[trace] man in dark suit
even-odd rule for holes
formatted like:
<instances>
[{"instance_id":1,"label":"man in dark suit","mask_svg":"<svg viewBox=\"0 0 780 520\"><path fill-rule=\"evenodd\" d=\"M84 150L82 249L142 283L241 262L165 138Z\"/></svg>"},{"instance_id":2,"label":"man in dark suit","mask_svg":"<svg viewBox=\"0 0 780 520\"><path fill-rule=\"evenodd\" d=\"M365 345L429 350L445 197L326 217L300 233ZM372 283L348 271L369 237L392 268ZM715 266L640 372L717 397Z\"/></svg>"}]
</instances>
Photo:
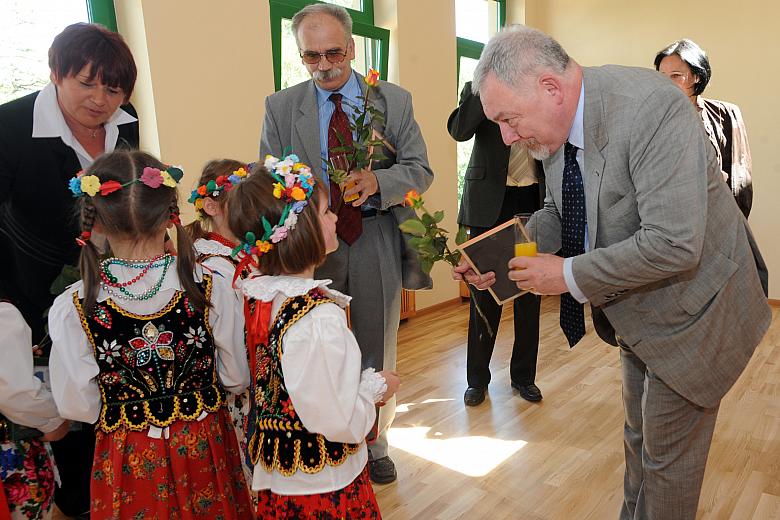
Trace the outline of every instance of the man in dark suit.
<instances>
[{"instance_id":1,"label":"man in dark suit","mask_svg":"<svg viewBox=\"0 0 780 520\"><path fill-rule=\"evenodd\" d=\"M498 125L486 118L479 97L471 93L471 82L467 82L461 93L460 103L448 119L448 131L456 141L466 141L474 137L474 146L465 176L458 223L468 227L472 238L512 218L517 213L533 213L541 207L544 193L544 174L540 164L533 160L523 147L504 145ZM470 304L467 358L467 377L468 387L464 395L464 403L470 407L484 402L486 389L491 378L489 365L494 347L502 309L488 292L474 292ZM535 381L539 336L540 297L530 292L513 300L514 322L514 340L510 366L511 385L528 401L537 402L542 400L542 394ZM490 327L491 333L476 309L475 303L481 309Z\"/></svg>"}]
</instances>

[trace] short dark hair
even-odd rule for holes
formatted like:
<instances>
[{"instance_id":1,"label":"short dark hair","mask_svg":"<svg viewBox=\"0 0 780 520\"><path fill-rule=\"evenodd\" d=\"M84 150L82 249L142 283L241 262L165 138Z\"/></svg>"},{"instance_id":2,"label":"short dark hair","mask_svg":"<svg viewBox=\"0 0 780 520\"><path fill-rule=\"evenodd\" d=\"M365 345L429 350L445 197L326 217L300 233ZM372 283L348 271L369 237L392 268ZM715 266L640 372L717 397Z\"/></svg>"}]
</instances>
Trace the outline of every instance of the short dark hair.
<instances>
[{"instance_id":1,"label":"short dark hair","mask_svg":"<svg viewBox=\"0 0 780 520\"><path fill-rule=\"evenodd\" d=\"M690 39L681 39L672 43L662 50L657 53L654 61L655 69L659 70L661 62L665 57L675 54L690 67L691 71L698 79L693 88L693 95L699 95L703 93L711 78L711 67L705 51Z\"/></svg>"},{"instance_id":2,"label":"short dark hair","mask_svg":"<svg viewBox=\"0 0 780 520\"><path fill-rule=\"evenodd\" d=\"M326 248L318 217L320 204L327 203L327 195L320 181L316 183L308 203L298 215L297 223L284 239L274 244L272 249L260 257L259 271L266 275L297 274L313 266L319 266L326 259ZM265 232L260 218L264 216L272 226L279 222L286 202L273 196L275 180L261 163L257 163L246 179L228 192L228 224L233 234L242 241L247 232L251 231L258 237L262 237Z\"/></svg>"},{"instance_id":3,"label":"short dark hair","mask_svg":"<svg viewBox=\"0 0 780 520\"><path fill-rule=\"evenodd\" d=\"M50 70L58 80L75 75L87 65L91 65L89 82L97 78L108 86L114 88L121 88L125 95L125 102L130 99L137 76L137 69L131 51L120 34L110 31L101 25L83 22L70 25L55 37L48 53Z\"/></svg>"}]
</instances>

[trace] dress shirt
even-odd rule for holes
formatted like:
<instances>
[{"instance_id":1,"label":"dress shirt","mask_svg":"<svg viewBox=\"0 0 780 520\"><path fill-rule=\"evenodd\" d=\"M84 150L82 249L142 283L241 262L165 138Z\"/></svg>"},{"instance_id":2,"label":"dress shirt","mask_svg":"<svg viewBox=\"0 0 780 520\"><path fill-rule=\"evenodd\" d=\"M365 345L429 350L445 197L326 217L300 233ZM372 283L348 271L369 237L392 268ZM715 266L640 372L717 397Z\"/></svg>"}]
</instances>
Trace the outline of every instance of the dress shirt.
<instances>
[{"instance_id":1,"label":"dress shirt","mask_svg":"<svg viewBox=\"0 0 780 520\"><path fill-rule=\"evenodd\" d=\"M33 138L48 138L59 137L64 143L75 151L82 169L89 167L94 160L73 135L65 120L57 100L56 88L53 83L49 83L38 95L35 101L33 111ZM138 120L119 107L106 122L104 126L106 132L104 146L105 153L111 152L115 149L119 135L118 125L136 122Z\"/></svg>"},{"instance_id":2,"label":"dress shirt","mask_svg":"<svg viewBox=\"0 0 780 520\"><path fill-rule=\"evenodd\" d=\"M585 93L583 80L580 92L579 99L575 116L567 141L577 148L576 160L579 166L583 182L583 190L585 185L584 150L584 101ZM581 303L587 302L587 298L577 285L574 279L572 269L572 262L574 257L564 259L564 274L565 282L571 296ZM586 221L585 229L584 248L586 253L589 249L588 225Z\"/></svg>"},{"instance_id":3,"label":"dress shirt","mask_svg":"<svg viewBox=\"0 0 780 520\"><path fill-rule=\"evenodd\" d=\"M78 281L55 299L49 314L49 327L52 343L50 366L52 388L58 408L63 417L91 424L97 422L102 407L101 394L96 380L99 370L91 344L82 326L78 312L72 301L72 294L76 291L83 297L82 281ZM249 385L249 369L247 364L244 342L244 320L242 304L236 297L228 277L213 275L212 280L211 305L208 315L215 346L218 376L225 389L233 393L242 393ZM165 307L181 287L174 261L169 267L158 293L146 301L120 300L114 302L129 312L145 315L152 314ZM156 283L158 267L133 284L133 292L140 293L149 290ZM120 266L112 266L112 272L120 282L129 280L138 274L138 270ZM111 297L101 286L96 301L103 302ZM197 281L202 280L203 269L198 267L194 276Z\"/></svg>"},{"instance_id":4,"label":"dress shirt","mask_svg":"<svg viewBox=\"0 0 780 520\"><path fill-rule=\"evenodd\" d=\"M286 388L298 416L308 431L321 434L330 441L360 444L359 450L337 466L325 464L321 471L312 474L296 471L292 476L285 476L276 471L268 472L260 463L254 467L253 490L269 489L276 494L299 495L330 492L346 487L361 473L367 462L366 438L376 418L375 403L379 401L387 388L384 378L372 369L361 370L361 352L353 334L348 328L343 308L351 298L327 287L332 281L290 276L254 276L240 282L245 295L258 300L272 302L271 316L275 316L281 306L288 298L305 294L317 287L337 302L318 305L288 328L283 337L281 366Z\"/></svg>"},{"instance_id":5,"label":"dress shirt","mask_svg":"<svg viewBox=\"0 0 780 520\"><path fill-rule=\"evenodd\" d=\"M0 365L0 413L15 423L40 430L45 433L55 430L64 421L60 417L50 390L34 374L31 332L20 312L10 303L0 301L0 343L3 349L3 359Z\"/></svg>"}]
</instances>

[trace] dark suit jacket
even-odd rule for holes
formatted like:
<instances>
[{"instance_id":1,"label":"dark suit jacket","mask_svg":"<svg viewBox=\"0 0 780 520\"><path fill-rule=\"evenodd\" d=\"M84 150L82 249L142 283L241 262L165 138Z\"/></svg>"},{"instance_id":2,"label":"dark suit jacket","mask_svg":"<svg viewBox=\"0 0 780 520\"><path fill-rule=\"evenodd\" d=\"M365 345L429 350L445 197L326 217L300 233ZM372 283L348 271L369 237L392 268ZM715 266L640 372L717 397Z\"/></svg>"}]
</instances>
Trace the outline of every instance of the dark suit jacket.
<instances>
[{"instance_id":1,"label":"dark suit jacket","mask_svg":"<svg viewBox=\"0 0 780 520\"><path fill-rule=\"evenodd\" d=\"M81 169L76 153L58 138L32 138L33 113L37 92L0 106L0 280L32 329L34 342L43 336L43 312L54 300L48 289L65 264L76 264L79 253L74 239L79 233L75 202L67 186L68 180ZM139 140L138 123L119 125L118 147L138 148ZM136 116L134 108L129 105L121 107L130 114Z\"/></svg>"},{"instance_id":2,"label":"dark suit jacket","mask_svg":"<svg viewBox=\"0 0 780 520\"><path fill-rule=\"evenodd\" d=\"M468 167L465 174L463 191L458 218L458 223L465 226L488 228L495 225L499 215L505 194L510 148L504 144L497 124L486 118L479 97L471 93L471 82L467 82L461 92L460 103L450 116L447 124L450 135L457 141L466 141L474 137L475 141ZM534 161L539 187L540 196L539 207L543 206L545 191L544 172L540 161Z\"/></svg>"}]
</instances>

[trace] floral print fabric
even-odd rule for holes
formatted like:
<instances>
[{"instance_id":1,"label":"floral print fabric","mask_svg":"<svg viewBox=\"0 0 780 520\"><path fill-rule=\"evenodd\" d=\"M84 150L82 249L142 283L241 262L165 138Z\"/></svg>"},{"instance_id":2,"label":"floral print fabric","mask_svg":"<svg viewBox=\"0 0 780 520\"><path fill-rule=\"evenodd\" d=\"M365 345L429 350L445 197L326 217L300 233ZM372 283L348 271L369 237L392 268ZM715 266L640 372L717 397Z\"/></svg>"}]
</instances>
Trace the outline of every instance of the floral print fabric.
<instances>
[{"instance_id":1,"label":"floral print fabric","mask_svg":"<svg viewBox=\"0 0 780 520\"><path fill-rule=\"evenodd\" d=\"M353 482L343 489L326 493L306 495L278 495L266 489L258 492L258 518L269 520L296 520L303 519L333 520L348 519L353 520L364 519L382 519L375 496L369 480L367 465L363 471Z\"/></svg>"},{"instance_id":2,"label":"floral print fabric","mask_svg":"<svg viewBox=\"0 0 780 520\"><path fill-rule=\"evenodd\" d=\"M253 519L252 508L243 474L236 437L225 408L221 408L218 412L208 415L201 421L176 421L160 439L149 437L146 431L136 432L123 428L108 434L98 430L94 460L91 491L92 501L91 519L154 519L167 520L204 518L227 520Z\"/></svg>"},{"instance_id":3,"label":"floral print fabric","mask_svg":"<svg viewBox=\"0 0 780 520\"><path fill-rule=\"evenodd\" d=\"M35 439L28 441L5 442L0 443L0 475L12 519L37 519L48 518L51 514L55 481L53 460L48 446L39 440Z\"/></svg>"}]
</instances>

